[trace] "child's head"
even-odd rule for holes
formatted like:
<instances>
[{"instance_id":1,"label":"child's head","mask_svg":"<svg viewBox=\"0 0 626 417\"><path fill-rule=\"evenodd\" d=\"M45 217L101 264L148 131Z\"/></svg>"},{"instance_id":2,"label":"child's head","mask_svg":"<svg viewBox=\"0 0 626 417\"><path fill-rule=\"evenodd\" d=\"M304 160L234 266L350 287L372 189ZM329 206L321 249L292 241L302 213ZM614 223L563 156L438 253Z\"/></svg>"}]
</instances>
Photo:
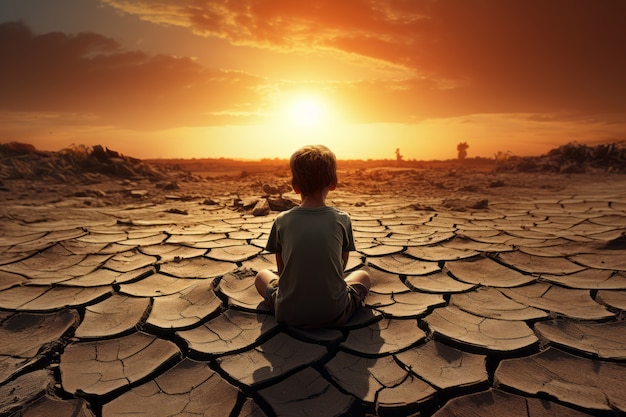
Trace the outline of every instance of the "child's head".
<instances>
[{"instance_id":1,"label":"child's head","mask_svg":"<svg viewBox=\"0 0 626 417\"><path fill-rule=\"evenodd\" d=\"M333 152L325 146L321 145L308 145L297 150L290 158L290 166L292 174L292 185L303 195L309 195L326 187L333 187L337 184L336 162L336 158Z\"/></svg>"}]
</instances>

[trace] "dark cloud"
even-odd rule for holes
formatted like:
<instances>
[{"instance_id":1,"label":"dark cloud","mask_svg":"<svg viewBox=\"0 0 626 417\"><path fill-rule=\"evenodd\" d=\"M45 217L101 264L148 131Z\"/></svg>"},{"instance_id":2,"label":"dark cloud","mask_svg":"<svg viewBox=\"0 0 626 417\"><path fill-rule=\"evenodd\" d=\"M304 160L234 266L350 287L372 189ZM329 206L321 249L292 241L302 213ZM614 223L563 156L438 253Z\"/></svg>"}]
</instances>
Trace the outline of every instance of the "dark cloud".
<instances>
[{"instance_id":1,"label":"dark cloud","mask_svg":"<svg viewBox=\"0 0 626 417\"><path fill-rule=\"evenodd\" d=\"M140 52L123 50L117 42L97 34L83 33L72 35L61 33L34 34L22 22L0 23L0 109L17 112L70 112L94 115L98 123L141 129L148 129L215 124L233 120L232 112L240 114L256 110L259 97L257 89L262 80L249 74L206 69L190 59L162 55L150 56Z\"/></svg>"},{"instance_id":2,"label":"dark cloud","mask_svg":"<svg viewBox=\"0 0 626 417\"><path fill-rule=\"evenodd\" d=\"M130 0L104 0L110 5L153 21L187 26L196 33L227 38L233 43L276 48L330 48L405 67L415 73L414 89L403 92L400 98L407 104L419 104L426 97L432 104L422 111L402 112L418 119L435 114L441 116L485 112L588 112L617 113L626 111L626 55L623 50L626 43L626 2L622 0L436 0L360 0L344 1L242 0L238 1L160 0L145 2ZM424 91L423 78L431 82Z\"/></svg>"}]
</instances>

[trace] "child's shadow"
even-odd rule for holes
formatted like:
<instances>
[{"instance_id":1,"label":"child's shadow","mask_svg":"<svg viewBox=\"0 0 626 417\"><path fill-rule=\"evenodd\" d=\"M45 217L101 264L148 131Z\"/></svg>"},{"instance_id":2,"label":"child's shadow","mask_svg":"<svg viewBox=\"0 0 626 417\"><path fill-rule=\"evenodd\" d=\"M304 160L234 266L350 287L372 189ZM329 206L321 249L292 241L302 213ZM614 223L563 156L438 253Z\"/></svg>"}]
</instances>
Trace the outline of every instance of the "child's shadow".
<instances>
[{"instance_id":1,"label":"child's shadow","mask_svg":"<svg viewBox=\"0 0 626 417\"><path fill-rule=\"evenodd\" d=\"M352 407L360 407L362 403L375 404L376 394L381 387L371 369L378 363L376 358L384 345L384 341L376 329L376 324L382 317L369 308L361 307L346 325L338 328L302 329L281 325L281 331L270 339L255 349L258 354L252 361L256 367L251 375L251 383L257 388L262 399L276 414L302 415L304 409L312 407L324 414L340 415ZM345 343L351 331L357 331L368 335L361 352L356 352L347 347Z\"/></svg>"}]
</instances>

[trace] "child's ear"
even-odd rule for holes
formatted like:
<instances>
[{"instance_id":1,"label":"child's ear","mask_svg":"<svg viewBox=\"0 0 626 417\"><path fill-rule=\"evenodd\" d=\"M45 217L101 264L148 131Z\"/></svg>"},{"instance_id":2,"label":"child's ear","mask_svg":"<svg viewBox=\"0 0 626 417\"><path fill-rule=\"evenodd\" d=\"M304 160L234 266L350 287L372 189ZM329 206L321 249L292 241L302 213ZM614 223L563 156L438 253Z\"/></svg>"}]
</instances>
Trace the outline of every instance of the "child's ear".
<instances>
[{"instance_id":1,"label":"child's ear","mask_svg":"<svg viewBox=\"0 0 626 417\"><path fill-rule=\"evenodd\" d=\"M293 184L292 183L292 187L295 193L297 194L301 194L301 191L299 187Z\"/></svg>"},{"instance_id":2,"label":"child's ear","mask_svg":"<svg viewBox=\"0 0 626 417\"><path fill-rule=\"evenodd\" d=\"M329 189L331 191L335 190L337 185L337 182L333 182L335 183L330 184Z\"/></svg>"}]
</instances>

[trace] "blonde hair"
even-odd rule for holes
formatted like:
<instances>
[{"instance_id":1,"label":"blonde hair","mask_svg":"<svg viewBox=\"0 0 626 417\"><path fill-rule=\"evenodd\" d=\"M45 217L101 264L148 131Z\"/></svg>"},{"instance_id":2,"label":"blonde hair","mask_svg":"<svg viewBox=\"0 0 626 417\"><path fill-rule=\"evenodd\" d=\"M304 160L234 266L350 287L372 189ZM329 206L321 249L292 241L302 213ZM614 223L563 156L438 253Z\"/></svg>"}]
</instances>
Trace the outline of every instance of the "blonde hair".
<instances>
[{"instance_id":1,"label":"blonde hair","mask_svg":"<svg viewBox=\"0 0 626 417\"><path fill-rule=\"evenodd\" d=\"M290 158L290 166L292 174L292 185L300 190L303 195L307 195L337 183L336 162L336 156L330 149L323 145L307 145L297 150Z\"/></svg>"}]
</instances>

